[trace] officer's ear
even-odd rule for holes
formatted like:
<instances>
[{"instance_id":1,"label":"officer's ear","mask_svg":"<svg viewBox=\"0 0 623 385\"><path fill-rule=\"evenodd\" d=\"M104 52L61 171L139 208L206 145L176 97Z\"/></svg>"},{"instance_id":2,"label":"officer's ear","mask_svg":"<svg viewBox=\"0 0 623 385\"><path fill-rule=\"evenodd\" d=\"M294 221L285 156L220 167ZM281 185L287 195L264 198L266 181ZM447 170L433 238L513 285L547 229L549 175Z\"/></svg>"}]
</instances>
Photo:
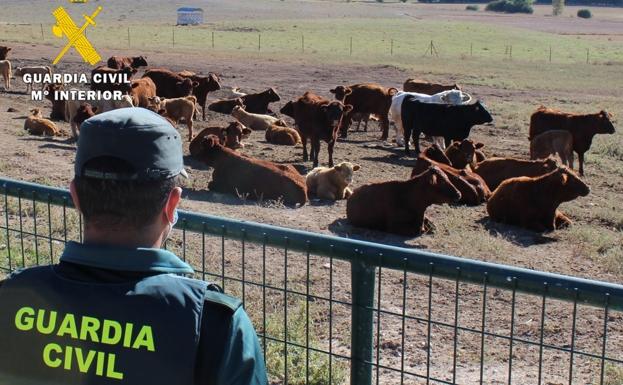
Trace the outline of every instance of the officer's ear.
<instances>
[{"instance_id":1,"label":"officer's ear","mask_svg":"<svg viewBox=\"0 0 623 385\"><path fill-rule=\"evenodd\" d=\"M174 222L174 217L175 211L178 206L181 199L182 189L179 187L174 187L169 194L167 200L163 209L164 220L170 223Z\"/></svg>"},{"instance_id":2,"label":"officer's ear","mask_svg":"<svg viewBox=\"0 0 623 385\"><path fill-rule=\"evenodd\" d=\"M74 180L73 179L70 183L70 194L75 207L78 211L79 212L81 212L80 204Z\"/></svg>"}]
</instances>

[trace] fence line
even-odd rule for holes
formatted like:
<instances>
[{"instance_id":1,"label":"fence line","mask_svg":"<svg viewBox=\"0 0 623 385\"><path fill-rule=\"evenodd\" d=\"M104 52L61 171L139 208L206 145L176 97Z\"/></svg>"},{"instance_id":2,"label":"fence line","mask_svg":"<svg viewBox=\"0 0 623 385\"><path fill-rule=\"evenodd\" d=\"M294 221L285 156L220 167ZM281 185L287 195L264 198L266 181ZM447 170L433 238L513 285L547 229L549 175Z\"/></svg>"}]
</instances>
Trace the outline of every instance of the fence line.
<instances>
[{"instance_id":1,"label":"fence line","mask_svg":"<svg viewBox=\"0 0 623 385\"><path fill-rule=\"evenodd\" d=\"M226 291L241 296L258 330L272 377L287 383L342 383L346 380L344 365L350 365L350 384L393 383L422 380L445 384L489 383L499 375L498 367L506 367L502 382L536 383L536 373L532 374L534 381L527 381L525 376L538 367L538 383L549 376L586 381L586 371L572 370L577 365L594 369L596 383L604 384L610 365L623 365L621 333L623 329L623 286L614 284L453 257L261 224L181 211L176 236L167 243L169 247L195 268L198 278L220 280ZM71 208L71 201L66 190L0 178L0 190L3 195L4 223L0 228L1 249L0 268L8 272L18 267L55 262L54 246L80 237L80 218ZM548 358L551 352L570 358L566 374L556 374L561 360ZM324 362L328 380L315 382L316 362ZM518 321L533 313L528 324ZM478 353L476 357L465 352L466 347ZM498 318L502 314L510 315L510 321ZM220 253L220 260L205 256ZM414 348L413 343L419 339L422 347ZM316 332L316 324L328 326ZM301 375L301 382L292 379Z\"/></svg>"}]
</instances>

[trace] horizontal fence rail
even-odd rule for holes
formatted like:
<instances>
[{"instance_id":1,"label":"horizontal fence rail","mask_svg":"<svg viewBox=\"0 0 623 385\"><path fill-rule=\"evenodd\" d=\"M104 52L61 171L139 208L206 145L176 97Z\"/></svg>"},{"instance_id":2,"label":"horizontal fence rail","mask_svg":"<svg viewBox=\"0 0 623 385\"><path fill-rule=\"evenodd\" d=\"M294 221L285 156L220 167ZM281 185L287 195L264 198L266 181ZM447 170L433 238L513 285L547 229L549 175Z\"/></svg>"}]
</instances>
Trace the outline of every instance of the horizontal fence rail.
<instances>
[{"instance_id":1,"label":"horizontal fence rail","mask_svg":"<svg viewBox=\"0 0 623 385\"><path fill-rule=\"evenodd\" d=\"M228 293L241 297L255 325L262 343L271 381L294 384L393 384L398 383L473 384L507 383L530 384L564 383L618 384L623 378L623 286L601 282L314 233L184 211L180 211L180 220L166 246L192 265L198 278L219 283ZM68 191L0 177L0 201L4 222L0 228L0 268L7 273L17 268L56 262L65 242L81 240L81 218L73 208Z\"/></svg>"}]
</instances>

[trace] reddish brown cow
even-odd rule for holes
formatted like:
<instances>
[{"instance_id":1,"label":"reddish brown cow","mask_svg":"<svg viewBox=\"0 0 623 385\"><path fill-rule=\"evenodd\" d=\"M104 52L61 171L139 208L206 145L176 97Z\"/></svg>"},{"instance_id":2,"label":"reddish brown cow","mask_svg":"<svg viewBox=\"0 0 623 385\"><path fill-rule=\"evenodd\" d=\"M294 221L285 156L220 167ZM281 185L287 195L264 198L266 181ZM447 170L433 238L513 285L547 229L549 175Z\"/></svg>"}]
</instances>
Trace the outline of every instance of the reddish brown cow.
<instances>
[{"instance_id":1,"label":"reddish brown cow","mask_svg":"<svg viewBox=\"0 0 623 385\"><path fill-rule=\"evenodd\" d=\"M428 82L423 80L408 78L403 85L403 90L406 92L413 92L425 94L429 95L433 95L441 92L454 89L461 90L460 86L456 84L446 85Z\"/></svg>"},{"instance_id":2,"label":"reddish brown cow","mask_svg":"<svg viewBox=\"0 0 623 385\"><path fill-rule=\"evenodd\" d=\"M591 145L594 135L599 134L613 134L615 129L611 121L611 115L603 110L595 114L577 114L567 113L557 110L548 108L541 106L532 115L530 121L529 140L546 131L551 130L567 130L573 135L573 150L578 154L580 175L584 175L583 165L584 161L584 153L588 151Z\"/></svg>"},{"instance_id":3,"label":"reddish brown cow","mask_svg":"<svg viewBox=\"0 0 623 385\"><path fill-rule=\"evenodd\" d=\"M469 165L474 167L477 162L476 150L485 146L481 143L475 143L471 140L465 139L461 141L455 141L445 149L445 154L450 161L453 168L462 169Z\"/></svg>"},{"instance_id":4,"label":"reddish brown cow","mask_svg":"<svg viewBox=\"0 0 623 385\"><path fill-rule=\"evenodd\" d=\"M175 98L189 96L193 93L193 88L199 84L187 78L184 78L169 70L165 69L150 69L145 72L143 78L147 77L151 79L156 86L156 92L158 96L166 98Z\"/></svg>"},{"instance_id":5,"label":"reddish brown cow","mask_svg":"<svg viewBox=\"0 0 623 385\"><path fill-rule=\"evenodd\" d=\"M341 122L345 115L352 110L352 106L348 105L345 106L342 102L328 100L310 92L306 92L304 95L295 101L290 101L282 108L280 112L293 118L298 128L302 140L303 148L303 160L308 161L307 144L308 137L311 142L311 159L314 167L318 167L318 156L320 149L320 141L323 140L328 143L329 167L333 167L333 150L337 137L338 130Z\"/></svg>"},{"instance_id":6,"label":"reddish brown cow","mask_svg":"<svg viewBox=\"0 0 623 385\"><path fill-rule=\"evenodd\" d=\"M0 60L6 60L8 56L9 51L13 50L12 49L12 48L4 46L0 46Z\"/></svg>"},{"instance_id":7,"label":"reddish brown cow","mask_svg":"<svg viewBox=\"0 0 623 385\"><path fill-rule=\"evenodd\" d=\"M210 104L208 107L209 110L221 113L231 114L233 107L239 103L238 98L244 107L246 112L260 114L268 114L273 112L268 107L269 103L280 101L280 97L274 88L271 88L262 92L254 94L249 94L236 98L219 100Z\"/></svg>"},{"instance_id":8,"label":"reddish brown cow","mask_svg":"<svg viewBox=\"0 0 623 385\"><path fill-rule=\"evenodd\" d=\"M248 137L252 131L238 122L232 122L226 127L208 127L202 130L191 142L189 146L189 151L192 156L198 156L199 152L200 152L202 139L210 135L218 136L219 143L225 143L225 146L232 149L237 149L243 147L242 143L242 139Z\"/></svg>"},{"instance_id":9,"label":"reddish brown cow","mask_svg":"<svg viewBox=\"0 0 623 385\"><path fill-rule=\"evenodd\" d=\"M149 78L147 77L138 79L132 81L130 95L132 99L134 106L146 108L151 109L155 109L149 99L156 98L156 87L155 83Z\"/></svg>"},{"instance_id":10,"label":"reddish brown cow","mask_svg":"<svg viewBox=\"0 0 623 385\"><path fill-rule=\"evenodd\" d=\"M439 163L422 155L416 159L416 163L411 174L411 178L419 174L432 166L436 166L446 174L450 181L461 193L461 198L457 203L473 206L486 202L490 196L491 192L483 179L476 174L466 170L459 170L443 163Z\"/></svg>"},{"instance_id":11,"label":"reddish brown cow","mask_svg":"<svg viewBox=\"0 0 623 385\"><path fill-rule=\"evenodd\" d=\"M589 194L590 190L588 186L578 178L574 172L565 167L560 167L555 170L539 177L519 177L506 180L494 191L487 204L487 210L491 219L498 222L512 224L539 232L550 231L570 225L571 221L557 209L560 204Z\"/></svg>"},{"instance_id":12,"label":"reddish brown cow","mask_svg":"<svg viewBox=\"0 0 623 385\"><path fill-rule=\"evenodd\" d=\"M473 170L477 174L485 181L491 191L494 191L504 180L516 177L524 176L535 177L543 175L554 170L558 167L557 161L553 158L549 158L541 160L524 160L509 158L504 158L492 157L478 164Z\"/></svg>"},{"instance_id":13,"label":"reddish brown cow","mask_svg":"<svg viewBox=\"0 0 623 385\"><path fill-rule=\"evenodd\" d=\"M422 173L406 181L392 181L368 184L355 189L347 201L347 218L352 225L407 236L414 236L432 229L432 224L425 214L426 209L429 205L456 202L461 198L461 194L451 183L445 173L436 167L431 167Z\"/></svg>"},{"instance_id":14,"label":"reddish brown cow","mask_svg":"<svg viewBox=\"0 0 623 385\"><path fill-rule=\"evenodd\" d=\"M55 91L59 91L64 89L64 86L61 84L47 84L46 89L45 98L52 102L52 110L50 116L50 120L61 121L66 121L65 110L66 100L55 100Z\"/></svg>"},{"instance_id":15,"label":"reddish brown cow","mask_svg":"<svg viewBox=\"0 0 623 385\"><path fill-rule=\"evenodd\" d=\"M76 114L73 119L73 120L79 128L81 124L86 120L95 115L97 111L97 107L93 107L88 103L82 103L78 109Z\"/></svg>"},{"instance_id":16,"label":"reddish brown cow","mask_svg":"<svg viewBox=\"0 0 623 385\"><path fill-rule=\"evenodd\" d=\"M181 76L181 77L191 79L192 81L197 83L197 86L193 88L193 94L197 99L198 105L202 107L202 118L205 122L206 118L205 114L206 110L206 104L209 92L220 90L221 86L217 75L213 73L209 73L208 76L200 76L188 71L184 71L177 74Z\"/></svg>"},{"instance_id":17,"label":"reddish brown cow","mask_svg":"<svg viewBox=\"0 0 623 385\"><path fill-rule=\"evenodd\" d=\"M130 67L126 67L121 69L115 69L104 66L99 66L92 70L91 85L91 90L108 91L121 91L128 94L131 91L130 82L131 77L136 73L136 70ZM104 79L102 78L99 83L94 81L93 78L95 74L100 74L100 76L115 76L117 81L111 83L111 78ZM128 83L121 81L121 76L125 76L125 79L128 79Z\"/></svg>"},{"instance_id":18,"label":"reddish brown cow","mask_svg":"<svg viewBox=\"0 0 623 385\"><path fill-rule=\"evenodd\" d=\"M286 205L304 205L307 201L307 190L305 178L290 166L278 165L268 161L256 159L240 155L234 151L221 145L217 137L213 135L209 135L200 142L196 158L214 168L212 175L212 180L209 184L209 190L238 195L247 195L252 199L275 200L282 199Z\"/></svg>"},{"instance_id":19,"label":"reddish brown cow","mask_svg":"<svg viewBox=\"0 0 623 385\"><path fill-rule=\"evenodd\" d=\"M107 62L107 66L114 69L121 69L127 67L134 68L132 69L137 69L140 67L145 67L148 65L144 56L133 57L115 56L111 56Z\"/></svg>"},{"instance_id":20,"label":"reddish brown cow","mask_svg":"<svg viewBox=\"0 0 623 385\"><path fill-rule=\"evenodd\" d=\"M353 107L351 112L345 115L340 128L340 137L346 138L349 126L350 126L353 114L375 114L379 119L381 125L382 133L381 140L386 140L388 136L389 126L389 121L388 114L391 104L393 95L398 91L396 88L386 88L374 83L363 83L349 86L339 86L329 91L335 95L336 99L342 102L346 105L352 105Z\"/></svg>"}]
</instances>

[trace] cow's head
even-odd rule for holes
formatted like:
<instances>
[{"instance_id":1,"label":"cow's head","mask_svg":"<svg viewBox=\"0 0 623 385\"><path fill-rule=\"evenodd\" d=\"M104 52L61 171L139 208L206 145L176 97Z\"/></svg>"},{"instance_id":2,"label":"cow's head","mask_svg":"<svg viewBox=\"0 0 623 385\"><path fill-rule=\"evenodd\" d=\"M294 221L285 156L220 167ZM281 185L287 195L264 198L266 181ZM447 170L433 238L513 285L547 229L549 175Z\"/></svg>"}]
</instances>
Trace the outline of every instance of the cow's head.
<instances>
[{"instance_id":1,"label":"cow's head","mask_svg":"<svg viewBox=\"0 0 623 385\"><path fill-rule=\"evenodd\" d=\"M612 122L612 115L603 109L599 114L598 119L599 117L599 122L598 129L597 133L611 134L615 133L615 128Z\"/></svg>"},{"instance_id":2,"label":"cow's head","mask_svg":"<svg viewBox=\"0 0 623 385\"><path fill-rule=\"evenodd\" d=\"M559 166L557 159L553 156L550 155L547 159L539 160L535 161L541 163L542 169L542 174L545 174L553 171L557 169Z\"/></svg>"},{"instance_id":3,"label":"cow's head","mask_svg":"<svg viewBox=\"0 0 623 385\"><path fill-rule=\"evenodd\" d=\"M95 115L97 111L97 107L93 107L88 103L82 103L79 107L73 120L79 126L86 120Z\"/></svg>"},{"instance_id":4,"label":"cow's head","mask_svg":"<svg viewBox=\"0 0 623 385\"><path fill-rule=\"evenodd\" d=\"M479 100L477 100L476 103L470 105L471 107L471 116L473 124L484 124L493 122L493 118L485 105Z\"/></svg>"},{"instance_id":5,"label":"cow's head","mask_svg":"<svg viewBox=\"0 0 623 385\"><path fill-rule=\"evenodd\" d=\"M438 144L434 143L425 149L423 153L426 157L437 162L449 165L451 165L450 161L444 152Z\"/></svg>"},{"instance_id":6,"label":"cow's head","mask_svg":"<svg viewBox=\"0 0 623 385\"><path fill-rule=\"evenodd\" d=\"M294 103L293 101L289 101L280 109L280 113L289 116L293 118L295 118L294 113Z\"/></svg>"},{"instance_id":7,"label":"cow's head","mask_svg":"<svg viewBox=\"0 0 623 385\"><path fill-rule=\"evenodd\" d=\"M8 47L5 47L3 46L1 47L0 48L0 60L5 60L10 50L11 52L12 48Z\"/></svg>"},{"instance_id":8,"label":"cow's head","mask_svg":"<svg viewBox=\"0 0 623 385\"><path fill-rule=\"evenodd\" d=\"M187 96L192 94L193 89L199 83L192 81L193 80L187 78L180 81L176 82L176 85L178 93L184 96Z\"/></svg>"},{"instance_id":9,"label":"cow's head","mask_svg":"<svg viewBox=\"0 0 623 385\"><path fill-rule=\"evenodd\" d=\"M272 87L262 93L267 96L267 100L270 102L276 102L281 100L275 89Z\"/></svg>"},{"instance_id":10,"label":"cow's head","mask_svg":"<svg viewBox=\"0 0 623 385\"><path fill-rule=\"evenodd\" d=\"M359 165L348 162L343 162L334 166L333 169L338 172L340 178L347 187L352 182L354 172L360 169Z\"/></svg>"},{"instance_id":11,"label":"cow's head","mask_svg":"<svg viewBox=\"0 0 623 385\"><path fill-rule=\"evenodd\" d=\"M345 98L352 93L352 89L348 87L344 86L338 86L333 89L329 91L334 94L336 99L342 102L344 102Z\"/></svg>"},{"instance_id":12,"label":"cow's head","mask_svg":"<svg viewBox=\"0 0 623 385\"><path fill-rule=\"evenodd\" d=\"M332 102L328 102L321 105L320 109L329 123L333 132L335 132L340 125L342 120L343 115L348 113L348 112L352 111L353 107L352 105L345 105L339 101L334 101Z\"/></svg>"},{"instance_id":13,"label":"cow's head","mask_svg":"<svg viewBox=\"0 0 623 385\"><path fill-rule=\"evenodd\" d=\"M45 98L51 101L55 101L54 99L55 95L55 91L59 91L64 89L64 85L62 84L47 84L46 89L47 93L45 93Z\"/></svg>"},{"instance_id":14,"label":"cow's head","mask_svg":"<svg viewBox=\"0 0 623 385\"><path fill-rule=\"evenodd\" d=\"M214 158L219 149L223 148L218 137L215 135L210 134L205 137L201 138L193 154L194 157L201 161L205 162L209 164Z\"/></svg>"},{"instance_id":15,"label":"cow's head","mask_svg":"<svg viewBox=\"0 0 623 385\"><path fill-rule=\"evenodd\" d=\"M215 74L214 73L210 73L206 78L205 83L206 86L208 91L213 91L220 90L221 86L219 77Z\"/></svg>"},{"instance_id":16,"label":"cow's head","mask_svg":"<svg viewBox=\"0 0 623 385\"><path fill-rule=\"evenodd\" d=\"M231 122L229 126L223 129L222 133L225 138L225 146L232 149L237 149L243 147L242 143L242 139L246 138L251 134L251 130L247 128L239 122Z\"/></svg>"},{"instance_id":17,"label":"cow's head","mask_svg":"<svg viewBox=\"0 0 623 385\"><path fill-rule=\"evenodd\" d=\"M461 198L461 194L450 181L445 173L436 166L431 165L427 170L418 175L414 176L414 182L411 186L413 191L409 192L407 196L411 197L407 203L407 206L412 209L420 209L425 203L432 204L438 204L458 202ZM422 195L426 195L426 202L422 202Z\"/></svg>"},{"instance_id":18,"label":"cow's head","mask_svg":"<svg viewBox=\"0 0 623 385\"><path fill-rule=\"evenodd\" d=\"M149 97L148 100L149 104L147 108L153 111L159 112L157 111L161 110L161 104L163 103L165 99L164 99L157 96L153 97Z\"/></svg>"},{"instance_id":19,"label":"cow's head","mask_svg":"<svg viewBox=\"0 0 623 385\"><path fill-rule=\"evenodd\" d=\"M561 166L555 171L551 173L558 183L560 188L556 191L557 198L564 202L573 200L579 196L587 196L590 192L590 188L578 177L576 173L569 169L565 166Z\"/></svg>"},{"instance_id":20,"label":"cow's head","mask_svg":"<svg viewBox=\"0 0 623 385\"><path fill-rule=\"evenodd\" d=\"M144 66L148 66L148 64L146 60L146 57L142 56L137 56L139 57L133 57L132 62L132 67L136 68L139 67Z\"/></svg>"}]
</instances>

